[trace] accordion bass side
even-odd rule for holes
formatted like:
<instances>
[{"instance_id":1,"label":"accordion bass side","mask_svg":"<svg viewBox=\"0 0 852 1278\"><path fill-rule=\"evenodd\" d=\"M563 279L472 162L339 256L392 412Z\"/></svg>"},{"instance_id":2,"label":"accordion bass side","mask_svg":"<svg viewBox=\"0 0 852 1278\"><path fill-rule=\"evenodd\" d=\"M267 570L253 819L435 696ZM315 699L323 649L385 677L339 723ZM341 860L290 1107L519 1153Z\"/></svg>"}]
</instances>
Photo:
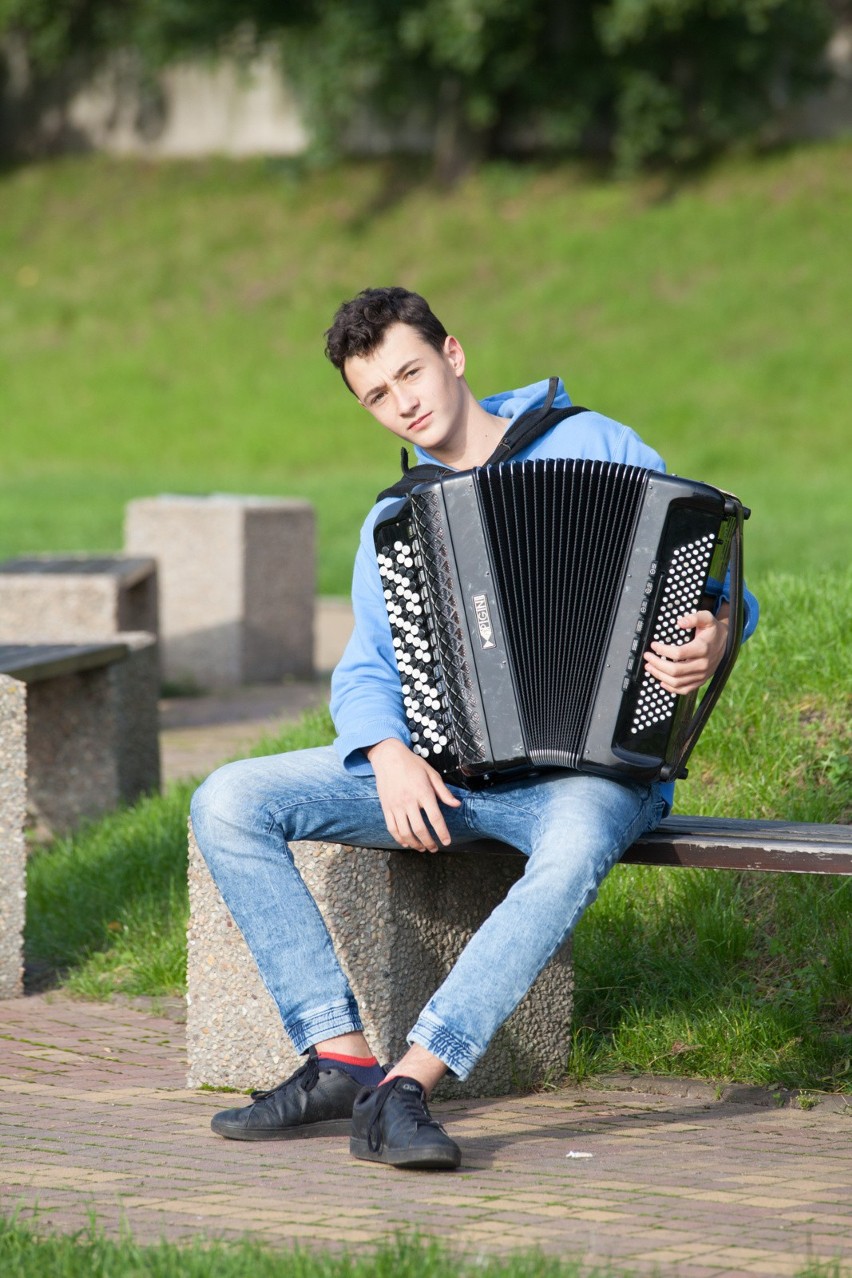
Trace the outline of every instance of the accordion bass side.
<instances>
[{"instance_id":1,"label":"accordion bass side","mask_svg":"<svg viewBox=\"0 0 852 1278\"><path fill-rule=\"evenodd\" d=\"M736 660L742 629L742 525L748 513L735 497L707 485L621 464L568 459L506 463L460 473L416 487L398 514L376 524L375 544L413 749L450 779L466 784L486 784L507 775L553 766L649 781L684 775L685 763ZM678 618L702 606L710 579L721 582L731 566L731 615L726 653L699 704L697 694L673 696L645 671L643 654L653 640L683 645L693 634L677 627Z\"/></svg>"}]
</instances>

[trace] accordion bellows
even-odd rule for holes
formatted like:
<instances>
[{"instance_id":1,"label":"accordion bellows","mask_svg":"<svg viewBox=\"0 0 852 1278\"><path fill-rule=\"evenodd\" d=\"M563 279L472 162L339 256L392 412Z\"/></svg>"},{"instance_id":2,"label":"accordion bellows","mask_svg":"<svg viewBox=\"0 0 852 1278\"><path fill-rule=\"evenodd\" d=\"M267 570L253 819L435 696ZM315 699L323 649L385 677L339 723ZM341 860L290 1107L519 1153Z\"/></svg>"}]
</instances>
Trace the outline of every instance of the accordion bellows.
<instances>
[{"instance_id":1,"label":"accordion bellows","mask_svg":"<svg viewBox=\"0 0 852 1278\"><path fill-rule=\"evenodd\" d=\"M741 543L743 508L736 499L710 486L622 464L567 459L490 465L417 486L398 514L376 525L375 543L413 749L451 779L481 783L543 767L564 767L649 780L677 775L710 710L697 723L695 695L675 697L645 672L642 654L652 641L685 644L692 635L676 626L679 618L703 605L709 579L723 580L735 544L737 580L732 587L732 633L713 701L736 658L742 602Z\"/></svg>"}]
</instances>

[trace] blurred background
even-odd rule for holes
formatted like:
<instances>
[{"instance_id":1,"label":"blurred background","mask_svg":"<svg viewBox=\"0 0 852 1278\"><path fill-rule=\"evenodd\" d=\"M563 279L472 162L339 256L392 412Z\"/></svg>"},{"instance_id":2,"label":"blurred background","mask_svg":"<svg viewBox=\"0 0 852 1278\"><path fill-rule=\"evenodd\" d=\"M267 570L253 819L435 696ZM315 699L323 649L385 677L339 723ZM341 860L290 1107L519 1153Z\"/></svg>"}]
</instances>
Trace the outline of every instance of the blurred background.
<instances>
[{"instance_id":1,"label":"blurred background","mask_svg":"<svg viewBox=\"0 0 852 1278\"><path fill-rule=\"evenodd\" d=\"M361 413L323 357L323 334L339 301L368 285L398 283L422 292L468 350L470 384L480 396L559 373L574 399L632 425L665 456L670 469L734 489L754 511L748 538L749 576L840 567L850 558L847 530L852 154L852 5L818 0L611 0L588 4L533 0L73 0L0 0L0 432L0 554L119 548L125 501L152 493L228 491L304 496L317 503L322 593L346 594L356 531L376 492L397 474L397 446Z\"/></svg>"}]
</instances>

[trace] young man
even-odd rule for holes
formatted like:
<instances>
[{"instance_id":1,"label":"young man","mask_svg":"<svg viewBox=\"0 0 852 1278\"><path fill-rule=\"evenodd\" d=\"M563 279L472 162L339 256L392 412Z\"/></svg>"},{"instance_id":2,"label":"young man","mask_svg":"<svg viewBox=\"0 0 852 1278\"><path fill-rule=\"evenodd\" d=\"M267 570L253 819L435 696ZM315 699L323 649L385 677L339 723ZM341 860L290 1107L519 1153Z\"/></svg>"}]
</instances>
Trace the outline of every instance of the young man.
<instances>
[{"instance_id":1,"label":"young man","mask_svg":"<svg viewBox=\"0 0 852 1278\"><path fill-rule=\"evenodd\" d=\"M446 1071L465 1079L492 1038L594 899L602 879L632 841L656 825L671 807L672 787L557 770L471 792L449 784L412 748L373 542L373 527L400 503L393 497L377 502L363 526L353 581L354 633L333 678L331 710L338 733L334 746L230 764L213 773L193 799L192 819L199 846L279 1008L284 1027L308 1063L270 1093L256 1093L252 1105L216 1114L212 1129L225 1137L250 1140L309 1135L352 1117L351 1151L355 1157L411 1168L457 1167L461 1151L429 1114L426 1098ZM493 838L519 848L527 857L525 873L470 941L446 980L427 1003L408 1036L409 1050L385 1075L364 1037L359 1012L319 911L294 867L288 843L307 839L434 852L441 844ZM485 463L514 419L545 401L547 381L477 402L465 378L465 352L418 295L399 288L366 290L339 308L327 337L327 353L355 397L377 423L414 447L416 458L463 470ZM594 412L583 412L556 425L521 453L518 459L568 457L606 460L663 470L663 462L632 430ZM726 646L728 604L720 587L714 612L700 611L679 620L695 637L681 646L653 644L646 666L669 692L686 693L701 686L714 673ZM746 600L746 636L756 625L757 606L750 594ZM571 403L560 383L556 407Z\"/></svg>"}]
</instances>

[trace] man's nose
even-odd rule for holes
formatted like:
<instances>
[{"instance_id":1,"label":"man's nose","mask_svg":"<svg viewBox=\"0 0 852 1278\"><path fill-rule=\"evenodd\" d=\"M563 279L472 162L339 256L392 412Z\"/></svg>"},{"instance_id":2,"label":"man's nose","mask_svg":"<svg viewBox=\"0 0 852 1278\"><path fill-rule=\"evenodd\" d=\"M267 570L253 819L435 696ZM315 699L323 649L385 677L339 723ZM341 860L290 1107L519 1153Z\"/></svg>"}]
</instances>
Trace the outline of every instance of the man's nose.
<instances>
[{"instance_id":1,"label":"man's nose","mask_svg":"<svg viewBox=\"0 0 852 1278\"><path fill-rule=\"evenodd\" d=\"M413 387L403 386L397 387L397 400L400 412L407 415L416 410L419 405L419 398Z\"/></svg>"}]
</instances>

